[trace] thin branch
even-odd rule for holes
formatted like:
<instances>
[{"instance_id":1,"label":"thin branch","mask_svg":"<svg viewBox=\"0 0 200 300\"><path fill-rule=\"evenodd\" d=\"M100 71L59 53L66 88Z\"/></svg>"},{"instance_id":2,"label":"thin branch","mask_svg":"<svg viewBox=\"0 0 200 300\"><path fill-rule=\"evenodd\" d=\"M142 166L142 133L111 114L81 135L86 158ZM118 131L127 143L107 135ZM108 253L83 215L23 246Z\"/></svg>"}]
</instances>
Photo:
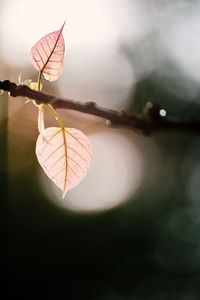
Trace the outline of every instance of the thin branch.
<instances>
[{"instance_id":1,"label":"thin branch","mask_svg":"<svg viewBox=\"0 0 200 300\"><path fill-rule=\"evenodd\" d=\"M184 132L192 132L200 135L200 120L196 120L189 118L175 118L161 117L160 113L160 108L152 105L145 115L129 114L123 111L118 111L110 109L105 108L98 105L94 102L83 102L75 101L70 99L57 97L50 95L37 91L31 89L25 85L18 85L8 80L4 81L0 81L0 89L4 90L9 92L11 96L15 97L20 96L26 97L35 100L36 104L46 103L50 104L56 109L60 108L74 110L92 115L98 116L110 121L112 125L116 125L121 126L128 127L134 130L139 130L145 134L149 134L155 131L172 131L176 130Z\"/></svg>"}]
</instances>

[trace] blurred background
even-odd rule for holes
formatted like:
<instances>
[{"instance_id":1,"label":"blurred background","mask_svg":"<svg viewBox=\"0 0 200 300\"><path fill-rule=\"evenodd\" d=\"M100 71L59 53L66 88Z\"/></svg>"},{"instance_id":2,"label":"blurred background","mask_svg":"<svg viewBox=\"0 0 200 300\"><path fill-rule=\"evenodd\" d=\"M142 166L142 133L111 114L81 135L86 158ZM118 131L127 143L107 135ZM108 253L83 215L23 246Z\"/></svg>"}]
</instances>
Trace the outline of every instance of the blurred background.
<instances>
[{"instance_id":1,"label":"blurred background","mask_svg":"<svg viewBox=\"0 0 200 300\"><path fill-rule=\"evenodd\" d=\"M35 154L35 145L38 134L37 125L37 108L31 103L25 104L24 98L11 98L4 92L0 102L0 136L1 218L4 230L2 247L6 254L0 258L4 268L3 279L9 299L57 299L134 300L143 299L169 299L194 300L199 299L200 291L200 139L198 135L179 133L158 133L145 137L128 129L108 127L102 119L72 111L58 110L65 126L80 129L89 137L93 151L92 165L85 179L62 199L60 190L46 177L38 163ZM181 116L199 117L200 106L200 0L174 0L64 0L50 1L0 0L0 80L8 79L17 82L19 73L22 72L22 81L28 79L37 80L38 73L31 64L29 56L31 47L46 34L59 29L66 19L66 23L63 33L66 44L64 70L58 81L51 83L43 81L43 91L55 95L82 101L92 100L103 106L129 112L142 113L145 104L150 101L158 104L166 110L168 116ZM47 110L45 114L46 126L57 126L56 121Z\"/></svg>"}]
</instances>

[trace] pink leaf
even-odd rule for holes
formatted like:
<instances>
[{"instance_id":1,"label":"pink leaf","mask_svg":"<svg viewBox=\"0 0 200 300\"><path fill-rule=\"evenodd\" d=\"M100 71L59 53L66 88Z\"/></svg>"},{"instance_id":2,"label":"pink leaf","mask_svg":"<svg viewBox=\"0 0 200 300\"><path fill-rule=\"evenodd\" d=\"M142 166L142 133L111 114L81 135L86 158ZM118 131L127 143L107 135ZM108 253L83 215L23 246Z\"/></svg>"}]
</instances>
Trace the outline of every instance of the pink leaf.
<instances>
[{"instance_id":1,"label":"pink leaf","mask_svg":"<svg viewBox=\"0 0 200 300\"><path fill-rule=\"evenodd\" d=\"M64 60L65 43L64 40L62 33L63 28L65 24L65 21L60 30L48 34L38 41L32 48L30 53L31 59L31 61L33 65L38 71L42 73L45 79L50 81L54 81L58 79L62 72Z\"/></svg>"},{"instance_id":2,"label":"pink leaf","mask_svg":"<svg viewBox=\"0 0 200 300\"><path fill-rule=\"evenodd\" d=\"M78 184L85 176L89 168L91 161L91 147L87 137L80 131L76 129L70 128L64 128L52 127L44 129L42 133L38 137L36 145L36 155L40 164L47 175L62 191L64 197L67 191L68 191Z\"/></svg>"}]
</instances>

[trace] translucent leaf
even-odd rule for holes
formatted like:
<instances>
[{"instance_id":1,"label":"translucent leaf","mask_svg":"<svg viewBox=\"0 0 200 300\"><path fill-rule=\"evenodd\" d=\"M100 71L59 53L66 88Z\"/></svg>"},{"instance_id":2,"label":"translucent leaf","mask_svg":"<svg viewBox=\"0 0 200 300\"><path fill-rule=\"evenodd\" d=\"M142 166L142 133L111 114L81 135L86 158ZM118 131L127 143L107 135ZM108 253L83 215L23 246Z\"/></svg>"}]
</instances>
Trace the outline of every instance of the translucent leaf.
<instances>
[{"instance_id":1,"label":"translucent leaf","mask_svg":"<svg viewBox=\"0 0 200 300\"><path fill-rule=\"evenodd\" d=\"M38 82L34 82L31 80L27 80L24 82L22 83L28 86L28 87L34 90L38 91ZM42 90L42 84L40 84L40 90Z\"/></svg>"},{"instance_id":2,"label":"translucent leaf","mask_svg":"<svg viewBox=\"0 0 200 300\"><path fill-rule=\"evenodd\" d=\"M62 73L64 58L65 45L64 40L62 33L63 28L65 24L64 22L60 30L48 34L38 41L32 48L30 53L31 59L31 61L34 67L40 72L42 72L42 74L46 80L53 81L57 80L61 74Z\"/></svg>"},{"instance_id":3,"label":"translucent leaf","mask_svg":"<svg viewBox=\"0 0 200 300\"><path fill-rule=\"evenodd\" d=\"M77 185L85 176L89 168L91 161L91 147L87 137L80 131L76 129L70 128L64 128L53 127L44 129L42 134L40 134L37 140L36 147L36 155L40 164L47 175L62 191L64 197L67 191L68 191Z\"/></svg>"},{"instance_id":4,"label":"translucent leaf","mask_svg":"<svg viewBox=\"0 0 200 300\"><path fill-rule=\"evenodd\" d=\"M18 84L21 85L26 85L30 88L34 90L38 91L38 82L33 82L32 79L28 79L24 81L21 80L22 74L22 72L20 72L18 76ZM40 83L40 90L42 90L42 83Z\"/></svg>"}]
</instances>

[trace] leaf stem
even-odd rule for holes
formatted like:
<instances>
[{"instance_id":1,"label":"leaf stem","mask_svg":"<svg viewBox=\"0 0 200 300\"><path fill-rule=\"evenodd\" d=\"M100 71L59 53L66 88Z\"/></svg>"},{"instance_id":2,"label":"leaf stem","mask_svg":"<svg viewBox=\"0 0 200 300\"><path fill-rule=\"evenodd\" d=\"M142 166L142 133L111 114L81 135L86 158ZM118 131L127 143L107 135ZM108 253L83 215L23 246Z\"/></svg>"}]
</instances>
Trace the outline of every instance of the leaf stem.
<instances>
[{"instance_id":1,"label":"leaf stem","mask_svg":"<svg viewBox=\"0 0 200 300\"><path fill-rule=\"evenodd\" d=\"M47 106L48 108L54 115L60 126L62 130L64 130L64 126L60 118L53 108L52 109L51 105L47 104L45 104L46 108Z\"/></svg>"},{"instance_id":2,"label":"leaf stem","mask_svg":"<svg viewBox=\"0 0 200 300\"><path fill-rule=\"evenodd\" d=\"M40 71L38 77L38 91L40 91L41 87L42 73L42 71Z\"/></svg>"},{"instance_id":3,"label":"leaf stem","mask_svg":"<svg viewBox=\"0 0 200 300\"><path fill-rule=\"evenodd\" d=\"M56 112L55 111L50 104L45 104L46 107L52 112L59 124L62 130L64 130L64 126L60 118ZM38 89L40 92L41 85L42 75L42 71L40 71L38 77Z\"/></svg>"}]
</instances>

